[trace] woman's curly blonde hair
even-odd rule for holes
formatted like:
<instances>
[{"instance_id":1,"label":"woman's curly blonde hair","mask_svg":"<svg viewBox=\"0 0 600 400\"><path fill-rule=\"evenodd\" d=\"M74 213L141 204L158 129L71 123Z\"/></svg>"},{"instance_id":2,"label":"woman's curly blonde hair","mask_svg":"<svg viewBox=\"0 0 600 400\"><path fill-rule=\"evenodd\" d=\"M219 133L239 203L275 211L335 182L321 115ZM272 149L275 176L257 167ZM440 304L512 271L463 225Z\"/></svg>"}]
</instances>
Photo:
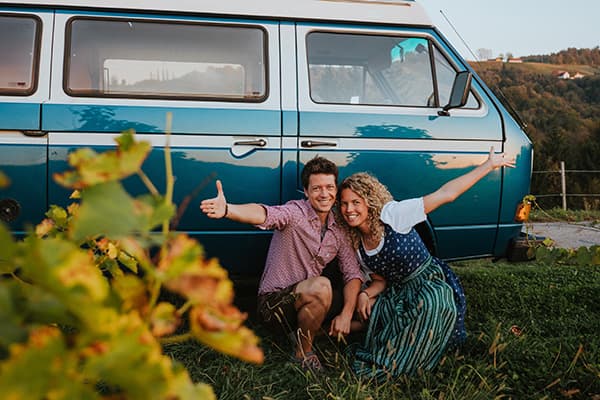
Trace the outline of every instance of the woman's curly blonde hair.
<instances>
[{"instance_id":1,"label":"woman's curly blonde hair","mask_svg":"<svg viewBox=\"0 0 600 400\"><path fill-rule=\"evenodd\" d=\"M384 205L393 199L393 198L386 186L381 183L377 178L367 173L361 172L352 175L344 179L339 188L338 199L344 189L349 189L365 200L368 208L369 226L371 233L375 236L382 237L384 230L383 224L380 220L381 211ZM338 207L339 218L349 231L354 249L359 249L361 234L358 229L349 227L341 214L341 207Z\"/></svg>"}]
</instances>

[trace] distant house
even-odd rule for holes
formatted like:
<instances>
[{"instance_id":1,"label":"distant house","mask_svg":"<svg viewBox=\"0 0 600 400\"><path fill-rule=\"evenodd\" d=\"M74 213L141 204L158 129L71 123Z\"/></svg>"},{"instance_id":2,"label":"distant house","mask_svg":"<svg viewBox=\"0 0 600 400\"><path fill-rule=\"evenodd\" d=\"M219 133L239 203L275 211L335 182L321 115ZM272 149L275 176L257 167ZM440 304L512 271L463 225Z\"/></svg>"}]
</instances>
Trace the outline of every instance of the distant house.
<instances>
[{"instance_id":1,"label":"distant house","mask_svg":"<svg viewBox=\"0 0 600 400\"><path fill-rule=\"evenodd\" d=\"M522 59L518 58L510 58L506 61L509 63L521 63L523 62Z\"/></svg>"},{"instance_id":2,"label":"distant house","mask_svg":"<svg viewBox=\"0 0 600 400\"><path fill-rule=\"evenodd\" d=\"M572 75L570 79L580 79L584 77L585 77L585 75L580 73L581 72L577 72L573 75Z\"/></svg>"},{"instance_id":3,"label":"distant house","mask_svg":"<svg viewBox=\"0 0 600 400\"><path fill-rule=\"evenodd\" d=\"M488 61L493 62L501 62L503 61L502 57L495 57L497 58L489 59L488 60Z\"/></svg>"},{"instance_id":4,"label":"distant house","mask_svg":"<svg viewBox=\"0 0 600 400\"><path fill-rule=\"evenodd\" d=\"M568 71L554 71L552 75L559 79L570 79L570 75Z\"/></svg>"}]
</instances>

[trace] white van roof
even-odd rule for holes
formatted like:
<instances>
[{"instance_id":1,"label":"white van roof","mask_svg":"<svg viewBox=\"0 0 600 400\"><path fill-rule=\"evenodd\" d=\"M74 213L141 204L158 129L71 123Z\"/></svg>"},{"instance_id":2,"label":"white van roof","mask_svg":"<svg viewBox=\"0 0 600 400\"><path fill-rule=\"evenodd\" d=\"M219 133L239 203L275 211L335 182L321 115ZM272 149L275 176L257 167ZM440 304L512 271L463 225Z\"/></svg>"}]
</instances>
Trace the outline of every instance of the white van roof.
<instances>
[{"instance_id":1,"label":"white van roof","mask_svg":"<svg viewBox=\"0 0 600 400\"><path fill-rule=\"evenodd\" d=\"M364 22L400 25L432 26L431 21L422 7L414 0L38 0L18 0L12 1L0 0L0 5L12 5L19 6L90 9L104 9L124 11L159 12L206 15L214 15L259 18L263 17L283 19L337 21L360 23Z\"/></svg>"}]
</instances>

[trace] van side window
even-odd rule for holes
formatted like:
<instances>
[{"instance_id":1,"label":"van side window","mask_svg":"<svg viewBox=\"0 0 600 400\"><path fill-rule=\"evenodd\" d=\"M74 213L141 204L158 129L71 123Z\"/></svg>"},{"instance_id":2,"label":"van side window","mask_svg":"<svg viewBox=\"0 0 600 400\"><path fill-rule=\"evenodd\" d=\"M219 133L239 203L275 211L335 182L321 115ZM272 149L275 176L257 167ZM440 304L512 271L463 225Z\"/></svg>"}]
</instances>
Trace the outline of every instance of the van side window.
<instances>
[{"instance_id":1,"label":"van side window","mask_svg":"<svg viewBox=\"0 0 600 400\"><path fill-rule=\"evenodd\" d=\"M0 95L28 95L35 92L37 81L37 62L39 50L39 31L41 23L36 17L21 15L0 15Z\"/></svg>"},{"instance_id":2,"label":"van side window","mask_svg":"<svg viewBox=\"0 0 600 400\"><path fill-rule=\"evenodd\" d=\"M320 103L407 106L418 107L440 107L447 103L456 71L426 38L317 32L312 32L307 37L310 88L311 100ZM435 72L443 75L437 79L439 87L435 89L432 65L435 65ZM432 57L430 49L435 49ZM438 60L443 65L437 66Z\"/></svg>"},{"instance_id":3,"label":"van side window","mask_svg":"<svg viewBox=\"0 0 600 400\"><path fill-rule=\"evenodd\" d=\"M439 105L442 106L448 104L453 83L456 75L456 71L438 49L433 45L434 61L439 97ZM479 104L472 91L469 95L467 102L464 108L470 108L475 109L479 107Z\"/></svg>"},{"instance_id":4,"label":"van side window","mask_svg":"<svg viewBox=\"0 0 600 400\"><path fill-rule=\"evenodd\" d=\"M77 18L68 23L65 83L65 91L72 96L159 98L259 102L267 97L266 34L260 27L238 25L234 26L184 23L171 23L135 20L118 20Z\"/></svg>"}]
</instances>

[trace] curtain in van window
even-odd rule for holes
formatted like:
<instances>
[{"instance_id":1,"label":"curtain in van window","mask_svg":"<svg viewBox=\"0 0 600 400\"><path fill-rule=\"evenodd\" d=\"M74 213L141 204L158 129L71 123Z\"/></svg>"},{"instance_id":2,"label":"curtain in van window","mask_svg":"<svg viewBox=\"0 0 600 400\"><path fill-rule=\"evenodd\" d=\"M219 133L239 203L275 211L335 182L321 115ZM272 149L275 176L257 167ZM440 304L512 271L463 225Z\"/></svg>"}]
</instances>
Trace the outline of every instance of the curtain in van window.
<instances>
[{"instance_id":1,"label":"curtain in van window","mask_svg":"<svg viewBox=\"0 0 600 400\"><path fill-rule=\"evenodd\" d=\"M96 19L80 18L70 22L68 29L68 65L66 91L74 96L139 97L181 98L249 101L262 101L266 96L266 34L260 27L246 26L208 25L188 23L161 22L135 20Z\"/></svg>"},{"instance_id":2,"label":"curtain in van window","mask_svg":"<svg viewBox=\"0 0 600 400\"><path fill-rule=\"evenodd\" d=\"M36 81L35 66L37 62L37 57L39 45L36 40L39 21L34 17L30 16L0 15L0 95L27 95L35 92Z\"/></svg>"}]
</instances>

